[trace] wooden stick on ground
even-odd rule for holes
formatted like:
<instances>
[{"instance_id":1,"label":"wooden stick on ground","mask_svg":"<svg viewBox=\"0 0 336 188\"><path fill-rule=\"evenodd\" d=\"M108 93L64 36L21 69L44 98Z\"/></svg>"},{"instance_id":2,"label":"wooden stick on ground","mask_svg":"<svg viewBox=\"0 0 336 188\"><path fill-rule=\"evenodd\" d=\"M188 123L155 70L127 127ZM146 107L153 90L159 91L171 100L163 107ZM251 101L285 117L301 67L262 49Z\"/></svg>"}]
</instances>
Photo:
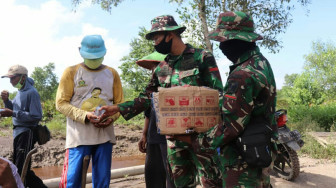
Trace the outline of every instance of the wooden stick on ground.
<instances>
[{"instance_id":1,"label":"wooden stick on ground","mask_svg":"<svg viewBox=\"0 0 336 188\"><path fill-rule=\"evenodd\" d=\"M90 157L89 155L86 155L83 160L82 171L82 176L81 180L82 178L81 188L85 188L86 184L87 171L88 169Z\"/></svg>"}]
</instances>

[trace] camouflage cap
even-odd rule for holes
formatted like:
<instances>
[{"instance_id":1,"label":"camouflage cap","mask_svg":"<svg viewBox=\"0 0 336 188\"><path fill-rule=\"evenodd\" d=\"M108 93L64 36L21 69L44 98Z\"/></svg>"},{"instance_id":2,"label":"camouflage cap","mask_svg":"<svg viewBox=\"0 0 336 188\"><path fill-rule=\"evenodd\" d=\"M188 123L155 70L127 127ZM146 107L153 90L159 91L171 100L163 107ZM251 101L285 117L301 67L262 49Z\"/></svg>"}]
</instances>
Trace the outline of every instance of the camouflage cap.
<instances>
[{"instance_id":1,"label":"camouflage cap","mask_svg":"<svg viewBox=\"0 0 336 188\"><path fill-rule=\"evenodd\" d=\"M146 37L147 40L151 40L153 36L154 33L161 31L172 31L176 30L181 34L187 28L184 26L178 26L176 22L173 17L174 16L168 15L164 15L156 17L151 21L152 27L149 33L147 33L145 37Z\"/></svg>"},{"instance_id":2,"label":"camouflage cap","mask_svg":"<svg viewBox=\"0 0 336 188\"><path fill-rule=\"evenodd\" d=\"M227 41L228 40L237 39L249 42L254 42L258 40L262 40L263 38L262 36L254 32L254 23L251 17L247 14L243 12L236 11L234 12L229 12L221 13L218 18L215 30L211 32L208 36L211 40L215 40L221 42Z\"/></svg>"},{"instance_id":3,"label":"camouflage cap","mask_svg":"<svg viewBox=\"0 0 336 188\"><path fill-rule=\"evenodd\" d=\"M152 53L144 57L137 61L136 60L136 64L144 68L151 70L157 66L161 61L165 61L164 60L167 55L165 55L155 51L155 52Z\"/></svg>"}]
</instances>

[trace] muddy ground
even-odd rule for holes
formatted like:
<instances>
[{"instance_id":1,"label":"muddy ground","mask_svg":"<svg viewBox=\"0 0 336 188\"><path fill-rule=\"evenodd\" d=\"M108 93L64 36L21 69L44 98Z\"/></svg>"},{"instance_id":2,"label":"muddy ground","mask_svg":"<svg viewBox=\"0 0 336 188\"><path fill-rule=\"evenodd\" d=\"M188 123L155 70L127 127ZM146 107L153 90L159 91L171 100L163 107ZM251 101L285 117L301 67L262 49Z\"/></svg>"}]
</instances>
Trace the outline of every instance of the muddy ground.
<instances>
[{"instance_id":1,"label":"muddy ground","mask_svg":"<svg viewBox=\"0 0 336 188\"><path fill-rule=\"evenodd\" d=\"M301 168L299 176L293 181L287 181L282 179L272 172L271 176L271 183L274 188L336 188L336 163L331 162L326 160L314 159L307 157L302 156L300 159L300 166ZM135 176L131 176L126 178L122 178L111 180L110 187L117 188L142 188L146 187L143 175L139 175ZM93 186L90 184L85 187L90 188ZM197 186L197 188L201 188L201 186Z\"/></svg>"},{"instance_id":2,"label":"muddy ground","mask_svg":"<svg viewBox=\"0 0 336 188\"><path fill-rule=\"evenodd\" d=\"M40 146L37 144L34 146L38 147L38 152L32 156L32 168L39 167L48 166L63 165L63 162L65 150L65 138L60 137L56 139L52 139L44 145ZM125 126L115 125L115 131L117 143L113 148L112 156L115 158L126 156L134 156L145 155L139 152L137 144L139 140L143 130L133 130L126 127ZM1 133L0 140L0 156L11 159L12 147L13 140L12 135L12 129L0 128Z\"/></svg>"},{"instance_id":3,"label":"muddy ground","mask_svg":"<svg viewBox=\"0 0 336 188\"><path fill-rule=\"evenodd\" d=\"M324 188L334 188L336 184L336 163L321 159L313 159L307 156L300 156L300 164L301 168L299 177L295 181L291 182L281 179L274 174L271 176L271 180L273 187L280 188ZM137 143L140 138L142 130L132 130L124 126L116 125L115 130L117 137L117 143L113 149L113 157L134 156L144 155L138 151ZM62 165L65 151L64 147L65 141L64 137L57 139L53 139L45 145L39 146L38 153L33 156L33 167ZM110 187L121 188L127 187L134 188L145 188L144 175L138 175L136 176L130 176L123 178L115 179L111 180ZM9 157L12 149L12 142L11 129L0 129L1 132L0 137L0 156ZM86 187L93 187L89 183Z\"/></svg>"}]
</instances>

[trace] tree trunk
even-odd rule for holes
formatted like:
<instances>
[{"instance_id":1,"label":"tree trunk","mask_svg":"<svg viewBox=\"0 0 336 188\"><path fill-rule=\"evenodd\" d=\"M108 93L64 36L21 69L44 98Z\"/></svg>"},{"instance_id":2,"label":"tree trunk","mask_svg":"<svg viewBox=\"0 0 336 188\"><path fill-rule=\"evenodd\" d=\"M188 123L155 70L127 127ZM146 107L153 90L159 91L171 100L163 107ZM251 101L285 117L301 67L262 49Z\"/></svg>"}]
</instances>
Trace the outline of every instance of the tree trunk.
<instances>
[{"instance_id":1,"label":"tree trunk","mask_svg":"<svg viewBox=\"0 0 336 188\"><path fill-rule=\"evenodd\" d=\"M226 12L227 11L226 8L226 0L222 0L222 10L221 8L222 12Z\"/></svg>"},{"instance_id":2,"label":"tree trunk","mask_svg":"<svg viewBox=\"0 0 336 188\"><path fill-rule=\"evenodd\" d=\"M198 14L201 21L201 26L202 32L204 36L204 40L206 45L206 49L213 53L212 45L208 37L209 32L208 30L206 14L205 9L206 9L205 4L205 0L199 0L198 3L198 9L199 13Z\"/></svg>"}]
</instances>

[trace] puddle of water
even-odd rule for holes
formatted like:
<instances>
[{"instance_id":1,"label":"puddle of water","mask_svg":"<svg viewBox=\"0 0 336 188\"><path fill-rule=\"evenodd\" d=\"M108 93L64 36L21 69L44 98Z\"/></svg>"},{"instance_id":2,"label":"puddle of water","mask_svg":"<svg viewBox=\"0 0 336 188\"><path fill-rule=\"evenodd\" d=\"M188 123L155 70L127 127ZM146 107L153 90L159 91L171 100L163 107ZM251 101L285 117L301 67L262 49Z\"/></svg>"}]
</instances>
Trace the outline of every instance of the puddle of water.
<instances>
[{"instance_id":1,"label":"puddle of water","mask_svg":"<svg viewBox=\"0 0 336 188\"><path fill-rule=\"evenodd\" d=\"M126 156L128 157L123 157L113 158L112 161L112 165L111 169L115 169L127 167L140 165L144 165L145 161L145 156ZM33 168L33 170L36 174L38 176L42 179L56 178L61 176L62 170L63 170L63 166L50 166L46 167L38 168ZM88 173L91 173L92 171L91 167L91 163L90 163L88 171Z\"/></svg>"}]
</instances>

